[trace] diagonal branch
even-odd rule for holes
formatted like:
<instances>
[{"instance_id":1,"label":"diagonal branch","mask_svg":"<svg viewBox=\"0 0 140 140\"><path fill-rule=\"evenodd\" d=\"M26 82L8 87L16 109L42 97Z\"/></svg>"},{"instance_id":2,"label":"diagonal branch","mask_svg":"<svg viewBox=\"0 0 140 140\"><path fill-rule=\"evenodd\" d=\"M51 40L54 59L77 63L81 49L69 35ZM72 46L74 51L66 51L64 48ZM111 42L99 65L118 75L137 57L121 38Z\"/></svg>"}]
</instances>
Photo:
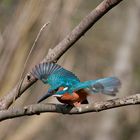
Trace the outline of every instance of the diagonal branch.
<instances>
[{"instance_id":1,"label":"diagonal branch","mask_svg":"<svg viewBox=\"0 0 140 140\"><path fill-rule=\"evenodd\" d=\"M67 50L87 32L96 22L112 8L122 1L123 0L105 0L101 3L90 13L73 29L71 33L66 36L54 49L50 49L49 53L43 61L52 61L56 62ZM6 109L13 103L14 99L16 99L21 96L23 92L27 89L34 83L38 80L36 79L30 74L30 73L25 76L19 95L18 93L17 95L18 83L15 87L15 88L2 98L0 100L0 110L2 110Z\"/></svg>"},{"instance_id":2,"label":"diagonal branch","mask_svg":"<svg viewBox=\"0 0 140 140\"><path fill-rule=\"evenodd\" d=\"M1 121L18 117L30 115L39 115L41 113L51 112L55 113L72 114L81 114L91 112L97 112L107 110L113 108L121 107L124 106L140 104L140 94L136 94L134 95L121 98L118 98L110 100L99 102L93 103L95 104L82 105L79 107L73 107L67 106L60 104L36 104L27 106L23 108L13 108L6 110L4 110L0 111L0 121Z\"/></svg>"}]
</instances>

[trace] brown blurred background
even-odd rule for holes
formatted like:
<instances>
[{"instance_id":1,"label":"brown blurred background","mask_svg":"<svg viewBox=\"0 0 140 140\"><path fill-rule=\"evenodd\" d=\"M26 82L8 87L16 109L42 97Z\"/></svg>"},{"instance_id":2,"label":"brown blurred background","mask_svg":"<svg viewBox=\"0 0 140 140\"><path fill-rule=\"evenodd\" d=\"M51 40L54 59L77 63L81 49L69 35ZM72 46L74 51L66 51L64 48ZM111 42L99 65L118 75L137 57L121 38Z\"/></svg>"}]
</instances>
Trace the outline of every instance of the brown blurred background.
<instances>
[{"instance_id":1,"label":"brown blurred background","mask_svg":"<svg viewBox=\"0 0 140 140\"><path fill-rule=\"evenodd\" d=\"M38 32L43 24L50 21L51 23L43 32L37 43L37 45L32 53L29 61L26 67L26 72L31 70L33 66L42 60L47 53L49 48L52 48L66 36L79 22L85 16L101 2L101 0L37 0L1 0L0 3L0 96L5 94L14 87L19 79L26 58L29 52ZM139 35L140 37L140 0L128 0L123 2L109 12L99 21L63 56L61 58L58 63L65 67L65 68L73 71L81 80L85 80L114 75L119 77L123 84L123 85L117 97L121 97L137 93L140 91L140 62L139 60L140 50L139 46L140 42ZM48 113L35 116L23 117L5 121L0 123L0 140L56 140L106 140L140 140L140 106L129 106L105 111L98 113L92 113L81 115L65 115ZM23 106L29 104L36 103L37 99L47 90L47 86L38 81L21 96L13 106ZM90 102L94 102L100 100L104 100L113 98L98 94L89 97ZM45 102L56 102L55 98L51 98Z\"/></svg>"}]
</instances>

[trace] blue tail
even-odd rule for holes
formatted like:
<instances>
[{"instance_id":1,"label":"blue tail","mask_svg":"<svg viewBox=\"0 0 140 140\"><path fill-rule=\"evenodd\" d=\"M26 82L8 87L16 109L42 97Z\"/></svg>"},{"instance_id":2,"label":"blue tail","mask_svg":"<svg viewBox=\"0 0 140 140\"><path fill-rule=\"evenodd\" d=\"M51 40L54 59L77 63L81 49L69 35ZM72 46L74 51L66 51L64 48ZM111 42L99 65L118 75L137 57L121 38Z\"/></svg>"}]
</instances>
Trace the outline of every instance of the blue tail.
<instances>
[{"instance_id":1,"label":"blue tail","mask_svg":"<svg viewBox=\"0 0 140 140\"><path fill-rule=\"evenodd\" d=\"M81 82L78 84L72 87L71 91L75 91L80 89L87 88L91 89L93 92L93 93L97 93L101 92L101 93L109 95L114 96L117 94L115 93L119 91L118 90L121 85L121 83L119 79L115 77L108 77L106 78L100 79L87 81L83 82Z\"/></svg>"}]
</instances>

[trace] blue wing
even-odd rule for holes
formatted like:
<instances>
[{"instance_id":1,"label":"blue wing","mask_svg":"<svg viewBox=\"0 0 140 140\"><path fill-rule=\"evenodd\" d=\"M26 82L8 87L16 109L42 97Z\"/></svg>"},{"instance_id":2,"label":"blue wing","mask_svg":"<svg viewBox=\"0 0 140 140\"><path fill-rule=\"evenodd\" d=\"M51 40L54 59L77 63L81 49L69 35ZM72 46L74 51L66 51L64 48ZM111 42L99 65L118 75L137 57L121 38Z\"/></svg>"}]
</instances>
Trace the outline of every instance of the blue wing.
<instances>
[{"instance_id":1,"label":"blue wing","mask_svg":"<svg viewBox=\"0 0 140 140\"><path fill-rule=\"evenodd\" d=\"M40 80L42 80L42 82L47 83L48 76L49 76L54 72L56 72L60 70L61 68L62 70L62 67L54 63L42 63L40 64L35 66L35 68L33 68L32 72L31 72L33 76Z\"/></svg>"},{"instance_id":2,"label":"blue wing","mask_svg":"<svg viewBox=\"0 0 140 140\"><path fill-rule=\"evenodd\" d=\"M94 92L92 93L96 93L100 92L104 94L111 95L113 96L117 94L115 93L119 91L118 90L121 85L121 83L119 79L115 77L109 77L101 79L87 81L83 82L81 82L71 88L70 91L71 92L85 88L88 88L92 90Z\"/></svg>"},{"instance_id":3,"label":"blue wing","mask_svg":"<svg viewBox=\"0 0 140 140\"><path fill-rule=\"evenodd\" d=\"M32 73L36 78L40 80L44 83L47 84L47 83L50 84L53 89L55 89L61 86L70 86L75 84L81 81L77 78L78 77L71 72L65 69L57 64L53 63L42 63L40 64L35 66L35 67L32 71Z\"/></svg>"},{"instance_id":4,"label":"blue wing","mask_svg":"<svg viewBox=\"0 0 140 140\"><path fill-rule=\"evenodd\" d=\"M58 87L56 88L61 87L68 87L69 88L74 85L80 82L80 80L71 72L64 69L62 69L58 71L51 74L48 78L48 82L51 86L52 87Z\"/></svg>"}]
</instances>

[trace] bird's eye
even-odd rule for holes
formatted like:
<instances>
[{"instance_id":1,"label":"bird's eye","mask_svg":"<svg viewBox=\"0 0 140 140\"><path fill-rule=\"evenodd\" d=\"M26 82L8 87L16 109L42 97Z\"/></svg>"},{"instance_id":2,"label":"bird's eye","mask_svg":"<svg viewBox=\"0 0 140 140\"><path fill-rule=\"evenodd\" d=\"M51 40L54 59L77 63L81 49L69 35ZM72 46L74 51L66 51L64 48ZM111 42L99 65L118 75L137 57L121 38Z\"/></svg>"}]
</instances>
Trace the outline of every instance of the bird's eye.
<instances>
[{"instance_id":1,"label":"bird's eye","mask_svg":"<svg viewBox=\"0 0 140 140\"><path fill-rule=\"evenodd\" d=\"M68 87L66 87L62 90L64 91L68 89Z\"/></svg>"}]
</instances>

